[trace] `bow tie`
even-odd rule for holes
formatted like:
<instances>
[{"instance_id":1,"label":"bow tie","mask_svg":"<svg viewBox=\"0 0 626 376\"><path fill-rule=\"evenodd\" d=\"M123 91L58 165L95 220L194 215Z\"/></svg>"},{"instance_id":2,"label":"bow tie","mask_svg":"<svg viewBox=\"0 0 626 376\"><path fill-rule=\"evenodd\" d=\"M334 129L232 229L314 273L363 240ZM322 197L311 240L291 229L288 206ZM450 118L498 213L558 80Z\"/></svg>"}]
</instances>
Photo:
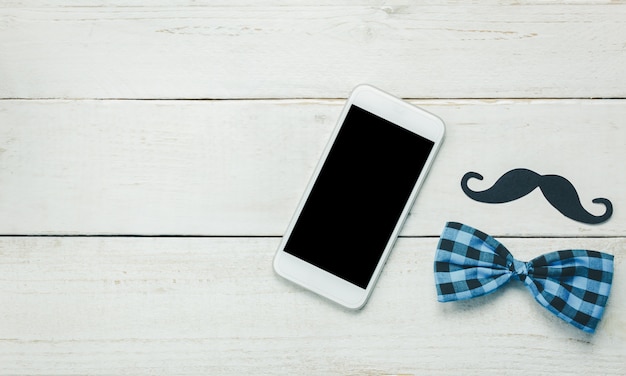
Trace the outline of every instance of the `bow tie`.
<instances>
[{"instance_id":1,"label":"bow tie","mask_svg":"<svg viewBox=\"0 0 626 376\"><path fill-rule=\"evenodd\" d=\"M587 250L565 250L548 253L527 262L517 261L502 244L492 237L476 229L459 223L449 222L444 229L439 241L434 267L438 301L443 302L467 299L491 293L513 278L521 280L534 296L538 303L560 318L586 332L593 333L603 313L610 291L613 274L613 255Z\"/></svg>"}]
</instances>

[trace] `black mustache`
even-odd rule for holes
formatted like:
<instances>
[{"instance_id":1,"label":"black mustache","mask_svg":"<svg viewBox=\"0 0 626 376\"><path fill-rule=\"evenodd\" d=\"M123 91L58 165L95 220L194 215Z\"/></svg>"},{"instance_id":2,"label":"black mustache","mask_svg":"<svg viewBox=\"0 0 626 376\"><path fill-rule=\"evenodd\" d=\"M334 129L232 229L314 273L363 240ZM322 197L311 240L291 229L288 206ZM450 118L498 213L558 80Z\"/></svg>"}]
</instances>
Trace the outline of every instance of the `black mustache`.
<instances>
[{"instance_id":1,"label":"black mustache","mask_svg":"<svg viewBox=\"0 0 626 376\"><path fill-rule=\"evenodd\" d=\"M588 224L596 224L601 223L609 219L613 212L612 202L605 198L596 198L591 201L597 204L603 204L606 209L604 215L596 216L588 212L582 205L576 190L568 180L558 175L541 175L527 169L519 168L507 172L496 181L492 187L482 191L473 191L467 187L468 180L472 178L482 180L483 176L475 172L469 172L464 175L461 181L461 185L465 194L474 200L487 203L503 203L515 200L528 194L539 186L544 196L551 205L568 218Z\"/></svg>"}]
</instances>

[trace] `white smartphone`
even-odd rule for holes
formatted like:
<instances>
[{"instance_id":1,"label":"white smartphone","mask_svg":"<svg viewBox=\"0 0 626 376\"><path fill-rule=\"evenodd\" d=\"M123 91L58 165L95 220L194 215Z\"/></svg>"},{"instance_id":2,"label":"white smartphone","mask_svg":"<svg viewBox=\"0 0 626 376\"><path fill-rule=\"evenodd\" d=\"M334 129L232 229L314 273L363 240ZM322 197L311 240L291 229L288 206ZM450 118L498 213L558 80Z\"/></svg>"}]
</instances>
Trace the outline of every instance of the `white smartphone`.
<instances>
[{"instance_id":1,"label":"white smartphone","mask_svg":"<svg viewBox=\"0 0 626 376\"><path fill-rule=\"evenodd\" d=\"M351 309L359 309L364 306L383 267L444 136L444 122L437 117L421 109L368 85L362 85L354 89L345 106L329 141L281 242L273 263L275 271L281 276L316 293Z\"/></svg>"}]
</instances>

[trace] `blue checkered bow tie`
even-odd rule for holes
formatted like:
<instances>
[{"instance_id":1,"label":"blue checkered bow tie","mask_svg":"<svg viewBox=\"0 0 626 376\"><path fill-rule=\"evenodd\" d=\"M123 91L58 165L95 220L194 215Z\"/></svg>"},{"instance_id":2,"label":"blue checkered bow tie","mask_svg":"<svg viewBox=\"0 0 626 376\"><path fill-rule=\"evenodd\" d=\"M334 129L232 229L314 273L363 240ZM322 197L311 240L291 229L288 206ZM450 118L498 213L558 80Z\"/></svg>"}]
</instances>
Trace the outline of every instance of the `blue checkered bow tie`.
<instances>
[{"instance_id":1,"label":"blue checkered bow tie","mask_svg":"<svg viewBox=\"0 0 626 376\"><path fill-rule=\"evenodd\" d=\"M613 274L613 255L587 250L565 250L548 253L527 262L517 261L502 244L492 237L476 229L459 223L449 222L444 229L439 241L434 267L438 301L443 302L467 299L491 293L514 278L523 282L541 305L560 318L586 332L593 333L603 313L610 291Z\"/></svg>"}]
</instances>

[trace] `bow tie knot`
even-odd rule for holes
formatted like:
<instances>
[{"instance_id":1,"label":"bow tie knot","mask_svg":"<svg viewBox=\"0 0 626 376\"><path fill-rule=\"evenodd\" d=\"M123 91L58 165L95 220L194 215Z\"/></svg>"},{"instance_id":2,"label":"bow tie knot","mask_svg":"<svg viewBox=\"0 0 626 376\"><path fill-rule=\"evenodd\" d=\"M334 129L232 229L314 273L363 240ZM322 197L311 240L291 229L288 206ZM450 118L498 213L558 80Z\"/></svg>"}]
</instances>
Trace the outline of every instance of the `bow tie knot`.
<instances>
[{"instance_id":1,"label":"bow tie knot","mask_svg":"<svg viewBox=\"0 0 626 376\"><path fill-rule=\"evenodd\" d=\"M502 244L492 237L471 227L458 223L451 222L446 225L440 238L435 258L435 279L439 302L444 302L467 299L491 293L512 279L519 279L532 293L536 301L558 317L586 332L594 332L602 316L610 291L613 274L613 255L587 250L565 250L547 253L528 262L516 260Z\"/></svg>"},{"instance_id":2,"label":"bow tie knot","mask_svg":"<svg viewBox=\"0 0 626 376\"><path fill-rule=\"evenodd\" d=\"M520 261L516 259L512 259L512 261L508 261L507 264L508 269L521 281L524 282L526 278L532 271L532 262L526 262Z\"/></svg>"}]
</instances>

